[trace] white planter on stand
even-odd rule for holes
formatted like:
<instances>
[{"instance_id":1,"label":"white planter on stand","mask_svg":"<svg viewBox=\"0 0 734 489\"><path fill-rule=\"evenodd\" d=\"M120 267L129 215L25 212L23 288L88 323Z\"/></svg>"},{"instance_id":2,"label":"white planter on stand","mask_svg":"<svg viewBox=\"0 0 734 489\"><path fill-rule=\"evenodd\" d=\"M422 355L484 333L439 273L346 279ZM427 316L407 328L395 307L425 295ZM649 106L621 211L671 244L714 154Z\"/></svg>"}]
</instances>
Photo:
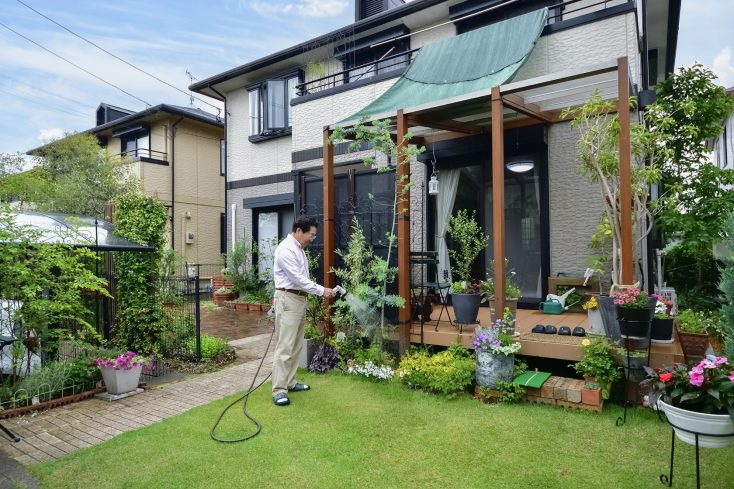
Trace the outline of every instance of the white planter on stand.
<instances>
[{"instance_id":1,"label":"white planter on stand","mask_svg":"<svg viewBox=\"0 0 734 489\"><path fill-rule=\"evenodd\" d=\"M712 448L722 448L730 446L734 441L734 424L728 414L708 414L690 411L667 404L662 400L658 400L658 407L665 413L677 436L681 441L693 445L697 444L694 433L699 433L698 441L699 447ZM732 435L730 436L706 436L711 435Z\"/></svg>"},{"instance_id":2,"label":"white planter on stand","mask_svg":"<svg viewBox=\"0 0 734 489\"><path fill-rule=\"evenodd\" d=\"M99 366L108 394L115 396L128 394L137 390L142 370L142 364L127 370L121 369L116 371L113 367Z\"/></svg>"}]
</instances>

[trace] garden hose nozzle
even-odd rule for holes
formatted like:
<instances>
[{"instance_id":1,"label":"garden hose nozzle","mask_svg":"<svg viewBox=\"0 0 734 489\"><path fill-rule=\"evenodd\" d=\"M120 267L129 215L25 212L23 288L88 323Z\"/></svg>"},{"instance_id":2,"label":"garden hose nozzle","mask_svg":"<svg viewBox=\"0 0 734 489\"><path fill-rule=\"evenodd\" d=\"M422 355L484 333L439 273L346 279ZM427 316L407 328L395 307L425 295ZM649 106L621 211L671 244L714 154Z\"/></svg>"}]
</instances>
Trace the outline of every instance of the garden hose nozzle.
<instances>
[{"instance_id":1,"label":"garden hose nozzle","mask_svg":"<svg viewBox=\"0 0 734 489\"><path fill-rule=\"evenodd\" d=\"M336 285L333 290L342 297L344 297L347 293L345 289L341 286L340 285Z\"/></svg>"}]
</instances>

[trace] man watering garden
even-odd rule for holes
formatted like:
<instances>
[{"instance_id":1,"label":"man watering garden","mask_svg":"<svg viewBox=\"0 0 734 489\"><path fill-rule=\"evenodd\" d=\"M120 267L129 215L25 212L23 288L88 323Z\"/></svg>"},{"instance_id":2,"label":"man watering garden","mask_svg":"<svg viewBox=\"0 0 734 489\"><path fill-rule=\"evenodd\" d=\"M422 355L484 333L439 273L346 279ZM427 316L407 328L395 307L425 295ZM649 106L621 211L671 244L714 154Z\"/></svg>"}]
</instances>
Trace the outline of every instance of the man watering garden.
<instances>
[{"instance_id":1,"label":"man watering garden","mask_svg":"<svg viewBox=\"0 0 734 489\"><path fill-rule=\"evenodd\" d=\"M276 346L273 358L272 377L272 393L274 405L284 406L289 404L288 392L309 391L310 386L296 382L296 375L300 353L303 348L307 295L312 294L329 298L335 296L335 290L318 285L310 279L307 259L304 250L316 237L318 224L314 218L303 216L295 220L291 233L280 242L274 253L275 307L275 318Z\"/></svg>"}]
</instances>

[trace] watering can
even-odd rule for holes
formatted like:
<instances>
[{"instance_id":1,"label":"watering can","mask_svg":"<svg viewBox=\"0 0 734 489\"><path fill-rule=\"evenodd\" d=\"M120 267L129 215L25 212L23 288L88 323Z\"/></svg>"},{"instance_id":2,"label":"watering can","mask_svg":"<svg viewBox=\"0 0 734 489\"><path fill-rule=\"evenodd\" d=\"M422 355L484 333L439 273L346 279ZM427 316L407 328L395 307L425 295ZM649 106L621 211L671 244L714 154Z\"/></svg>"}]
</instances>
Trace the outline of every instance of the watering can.
<instances>
[{"instance_id":1,"label":"watering can","mask_svg":"<svg viewBox=\"0 0 734 489\"><path fill-rule=\"evenodd\" d=\"M557 299L550 299L540 303L539 309L546 314L554 314L558 315L564 313L564 307L561 302Z\"/></svg>"}]
</instances>

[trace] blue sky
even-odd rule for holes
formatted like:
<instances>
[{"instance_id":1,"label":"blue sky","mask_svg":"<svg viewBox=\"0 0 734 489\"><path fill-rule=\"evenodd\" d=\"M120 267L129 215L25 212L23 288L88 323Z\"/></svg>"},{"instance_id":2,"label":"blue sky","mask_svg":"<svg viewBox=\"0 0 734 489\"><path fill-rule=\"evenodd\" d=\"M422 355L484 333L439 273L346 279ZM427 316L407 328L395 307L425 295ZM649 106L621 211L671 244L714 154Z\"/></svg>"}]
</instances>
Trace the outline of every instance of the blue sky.
<instances>
[{"instance_id":1,"label":"blue sky","mask_svg":"<svg viewBox=\"0 0 734 489\"><path fill-rule=\"evenodd\" d=\"M190 84L187 69L197 78L202 79L353 22L354 0L240 0L176 1L22 0L27 4L121 57L184 90ZM23 152L65 132L84 130L94 126L94 110L102 101L134 110L144 110L144 104L95 79L0 26L0 153ZM189 105L188 97L140 73L87 44L13 0L1 0L0 5L0 22L152 104L165 103ZM726 36L734 22L734 0L683 0L677 64L691 64L695 59L714 69L725 86L734 86L734 38ZM196 101L202 109L215 110Z\"/></svg>"}]
</instances>

